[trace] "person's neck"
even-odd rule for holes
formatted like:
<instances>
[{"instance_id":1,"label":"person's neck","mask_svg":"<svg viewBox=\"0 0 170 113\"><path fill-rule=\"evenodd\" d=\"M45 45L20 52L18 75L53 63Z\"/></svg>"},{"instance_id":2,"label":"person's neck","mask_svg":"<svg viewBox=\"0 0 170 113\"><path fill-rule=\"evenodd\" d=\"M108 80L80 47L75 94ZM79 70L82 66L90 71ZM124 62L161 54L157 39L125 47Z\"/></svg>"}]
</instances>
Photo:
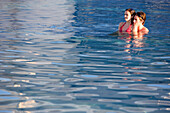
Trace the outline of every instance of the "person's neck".
<instances>
[{"instance_id":1,"label":"person's neck","mask_svg":"<svg viewBox=\"0 0 170 113\"><path fill-rule=\"evenodd\" d=\"M126 24L130 24L129 25L131 24L131 20L127 21L126 20Z\"/></svg>"},{"instance_id":2,"label":"person's neck","mask_svg":"<svg viewBox=\"0 0 170 113\"><path fill-rule=\"evenodd\" d=\"M139 26L139 29L142 29L144 27L141 23Z\"/></svg>"}]
</instances>

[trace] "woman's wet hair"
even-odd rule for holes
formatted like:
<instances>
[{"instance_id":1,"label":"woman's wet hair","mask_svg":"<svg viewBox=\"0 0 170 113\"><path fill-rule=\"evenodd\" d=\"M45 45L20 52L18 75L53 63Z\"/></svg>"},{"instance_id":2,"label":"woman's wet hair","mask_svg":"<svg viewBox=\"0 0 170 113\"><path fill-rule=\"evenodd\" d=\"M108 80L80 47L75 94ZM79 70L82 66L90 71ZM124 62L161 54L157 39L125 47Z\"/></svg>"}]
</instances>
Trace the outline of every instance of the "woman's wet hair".
<instances>
[{"instance_id":1,"label":"woman's wet hair","mask_svg":"<svg viewBox=\"0 0 170 113\"><path fill-rule=\"evenodd\" d=\"M125 11L129 11L131 15L132 16L135 12L136 11L130 8L125 10Z\"/></svg>"},{"instance_id":2,"label":"woman's wet hair","mask_svg":"<svg viewBox=\"0 0 170 113\"><path fill-rule=\"evenodd\" d=\"M134 16L136 15L135 10L134 10L131 8L124 10L130 12L131 16L131 24L133 24Z\"/></svg>"},{"instance_id":3,"label":"woman's wet hair","mask_svg":"<svg viewBox=\"0 0 170 113\"><path fill-rule=\"evenodd\" d=\"M138 12L137 11L136 16L138 16L141 21L143 20L143 23L142 24L144 25L146 18L146 14L145 13L141 11L142 12Z\"/></svg>"}]
</instances>

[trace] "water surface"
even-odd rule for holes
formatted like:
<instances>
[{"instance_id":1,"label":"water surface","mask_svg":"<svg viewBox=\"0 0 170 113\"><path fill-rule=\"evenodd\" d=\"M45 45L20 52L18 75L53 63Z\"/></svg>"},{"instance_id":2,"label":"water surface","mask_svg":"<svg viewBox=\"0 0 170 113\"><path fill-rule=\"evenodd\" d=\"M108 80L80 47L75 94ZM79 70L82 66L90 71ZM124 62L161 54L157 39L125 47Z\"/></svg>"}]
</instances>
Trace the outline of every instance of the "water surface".
<instances>
[{"instance_id":1,"label":"water surface","mask_svg":"<svg viewBox=\"0 0 170 113\"><path fill-rule=\"evenodd\" d=\"M55 113L169 113L170 109L170 87L169 83L170 67L170 55L169 44L170 40L169 27L169 0L129 0L125 1L117 0L49 0L0 0L0 79L0 112L7 113L40 113L44 112ZM117 31L119 22L124 21L123 13L126 8L133 8L137 11L144 11L147 15L145 26L150 30L149 34L142 37L135 37L128 35L118 36L111 36L107 34Z\"/></svg>"}]
</instances>

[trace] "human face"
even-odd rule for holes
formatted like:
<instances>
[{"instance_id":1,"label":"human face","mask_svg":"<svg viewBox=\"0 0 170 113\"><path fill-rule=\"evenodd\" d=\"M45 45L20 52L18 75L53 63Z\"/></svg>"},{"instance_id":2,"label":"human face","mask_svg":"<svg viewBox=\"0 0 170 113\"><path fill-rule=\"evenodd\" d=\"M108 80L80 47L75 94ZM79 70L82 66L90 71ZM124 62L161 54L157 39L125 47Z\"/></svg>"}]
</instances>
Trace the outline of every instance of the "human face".
<instances>
[{"instance_id":1,"label":"human face","mask_svg":"<svg viewBox=\"0 0 170 113\"><path fill-rule=\"evenodd\" d=\"M142 22L137 15L134 17L133 23L134 21L134 25L136 23L142 23Z\"/></svg>"},{"instance_id":2,"label":"human face","mask_svg":"<svg viewBox=\"0 0 170 113\"><path fill-rule=\"evenodd\" d=\"M124 15L125 21L127 21L131 20L131 15L129 11L125 11Z\"/></svg>"}]
</instances>

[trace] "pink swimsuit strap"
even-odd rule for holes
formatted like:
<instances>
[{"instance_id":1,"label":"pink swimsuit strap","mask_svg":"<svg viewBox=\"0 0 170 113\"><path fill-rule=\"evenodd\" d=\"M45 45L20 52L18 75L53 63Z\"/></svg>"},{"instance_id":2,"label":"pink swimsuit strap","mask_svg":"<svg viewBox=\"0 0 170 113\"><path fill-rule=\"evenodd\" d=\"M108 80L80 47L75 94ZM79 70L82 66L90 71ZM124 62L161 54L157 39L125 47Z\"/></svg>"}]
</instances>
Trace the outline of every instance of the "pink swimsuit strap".
<instances>
[{"instance_id":1,"label":"pink swimsuit strap","mask_svg":"<svg viewBox=\"0 0 170 113\"><path fill-rule=\"evenodd\" d=\"M130 25L125 32L131 32L131 26L133 25ZM126 22L121 26L119 31L122 32L122 30L124 26L126 23Z\"/></svg>"}]
</instances>

